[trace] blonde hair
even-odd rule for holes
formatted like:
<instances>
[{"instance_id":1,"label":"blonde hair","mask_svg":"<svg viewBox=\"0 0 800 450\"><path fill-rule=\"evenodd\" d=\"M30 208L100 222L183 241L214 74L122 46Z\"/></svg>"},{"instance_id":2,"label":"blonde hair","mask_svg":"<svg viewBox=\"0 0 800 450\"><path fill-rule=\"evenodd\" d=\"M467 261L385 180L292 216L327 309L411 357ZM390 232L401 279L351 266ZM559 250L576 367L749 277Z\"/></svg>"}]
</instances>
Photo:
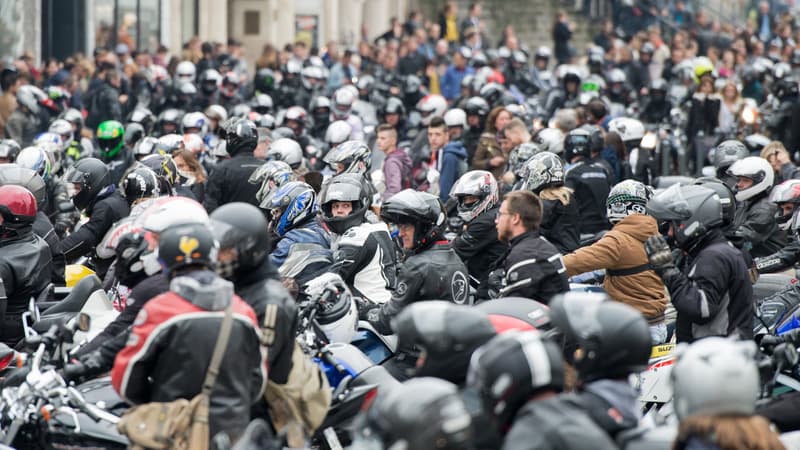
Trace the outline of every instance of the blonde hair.
<instances>
[{"instance_id":1,"label":"blonde hair","mask_svg":"<svg viewBox=\"0 0 800 450\"><path fill-rule=\"evenodd\" d=\"M785 448L765 418L758 416L693 416L681 421L679 427L677 436L673 444L672 450L683 450L692 438L696 438L709 441L721 450L781 450Z\"/></svg>"},{"instance_id":2,"label":"blonde hair","mask_svg":"<svg viewBox=\"0 0 800 450\"><path fill-rule=\"evenodd\" d=\"M764 147L759 156L769 161L769 157L774 155L778 153L786 153L788 156L788 152L782 142L778 141L772 141Z\"/></svg>"},{"instance_id":3,"label":"blonde hair","mask_svg":"<svg viewBox=\"0 0 800 450\"><path fill-rule=\"evenodd\" d=\"M565 206L569 204L571 199L572 189L565 186L555 187L547 188L542 190L539 195L542 200L558 200Z\"/></svg>"}]
</instances>

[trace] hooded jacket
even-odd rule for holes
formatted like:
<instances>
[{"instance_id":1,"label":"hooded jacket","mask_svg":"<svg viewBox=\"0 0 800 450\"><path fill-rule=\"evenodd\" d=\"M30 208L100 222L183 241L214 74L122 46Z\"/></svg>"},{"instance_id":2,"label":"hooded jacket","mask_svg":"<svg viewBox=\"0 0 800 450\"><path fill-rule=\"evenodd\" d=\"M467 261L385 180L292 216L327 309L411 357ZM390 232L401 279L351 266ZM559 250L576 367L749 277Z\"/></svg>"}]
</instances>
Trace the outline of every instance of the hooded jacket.
<instances>
[{"instance_id":1,"label":"hooded jacket","mask_svg":"<svg viewBox=\"0 0 800 450\"><path fill-rule=\"evenodd\" d=\"M599 269L606 269L603 287L612 298L635 308L639 311L652 323L661 322L668 302L664 285L659 276L649 266L649 261L644 249L644 242L651 236L658 235L657 223L653 217L640 214L633 214L626 217L619 222L597 242L590 246L581 248L570 254L564 256L564 263L567 269L567 275L571 276Z\"/></svg>"},{"instance_id":2,"label":"hooded jacket","mask_svg":"<svg viewBox=\"0 0 800 450\"><path fill-rule=\"evenodd\" d=\"M384 182L386 187L382 197L383 201L387 201L390 197L404 189L411 187L411 176L412 162L409 156L404 150L397 148L387 155L384 160L383 165Z\"/></svg>"},{"instance_id":3,"label":"hooded jacket","mask_svg":"<svg viewBox=\"0 0 800 450\"><path fill-rule=\"evenodd\" d=\"M461 141L451 141L438 151L436 167L440 174L439 183L439 197L445 203L449 198L450 190L459 177L465 173L467 169L467 152Z\"/></svg>"}]
</instances>

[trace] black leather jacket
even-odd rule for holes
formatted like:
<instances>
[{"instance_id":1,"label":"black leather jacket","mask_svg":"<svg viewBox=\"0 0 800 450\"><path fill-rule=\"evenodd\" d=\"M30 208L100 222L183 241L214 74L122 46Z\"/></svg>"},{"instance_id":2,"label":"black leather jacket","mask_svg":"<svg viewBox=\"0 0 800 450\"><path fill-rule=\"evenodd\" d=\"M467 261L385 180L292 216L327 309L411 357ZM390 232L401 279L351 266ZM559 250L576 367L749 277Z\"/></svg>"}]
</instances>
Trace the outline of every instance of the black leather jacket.
<instances>
[{"instance_id":1,"label":"black leather jacket","mask_svg":"<svg viewBox=\"0 0 800 450\"><path fill-rule=\"evenodd\" d=\"M496 227L494 222L499 205L484 212L469 223L463 233L452 241L453 249L466 264L470 277L480 282L477 294L478 299L484 299L488 298L487 278L491 268L507 249L506 245L498 240Z\"/></svg>"},{"instance_id":2,"label":"black leather jacket","mask_svg":"<svg viewBox=\"0 0 800 450\"><path fill-rule=\"evenodd\" d=\"M231 202L245 202L258 206L256 196L259 186L247 182L251 174L265 162L255 158L252 152L240 152L230 159L217 164L207 181L204 199L204 205L210 214L218 207Z\"/></svg>"},{"instance_id":3,"label":"black leather jacket","mask_svg":"<svg viewBox=\"0 0 800 450\"><path fill-rule=\"evenodd\" d=\"M407 257L401 266L399 273L397 286L390 301L371 311L369 319L381 334L393 334L390 322L406 305L419 301L432 300L442 300L463 304L467 302L469 293L468 274L467 268L456 253L446 241L437 241L427 249Z\"/></svg>"},{"instance_id":4,"label":"black leather jacket","mask_svg":"<svg viewBox=\"0 0 800 450\"><path fill-rule=\"evenodd\" d=\"M43 291L51 281L52 263L50 251L46 243L32 232L32 227L20 231L21 237L11 238L0 238L0 275L7 300L5 311L0 310L0 341L13 347L23 336L23 330L21 316L27 309L30 299Z\"/></svg>"},{"instance_id":5,"label":"black leather jacket","mask_svg":"<svg viewBox=\"0 0 800 450\"><path fill-rule=\"evenodd\" d=\"M611 188L611 181L604 167L591 161L580 161L567 169L565 176L565 185L574 191L574 198L577 202L580 215L580 233L587 234L594 234L609 229L609 223L607 219L606 201Z\"/></svg>"},{"instance_id":6,"label":"black leather jacket","mask_svg":"<svg viewBox=\"0 0 800 450\"><path fill-rule=\"evenodd\" d=\"M750 244L750 254L754 257L764 257L780 250L786 245L785 233L778 228L775 218L777 210L776 204L769 201L768 193L763 193L753 198L742 202L737 206L734 220L733 231L734 236L741 238Z\"/></svg>"},{"instance_id":7,"label":"black leather jacket","mask_svg":"<svg viewBox=\"0 0 800 450\"><path fill-rule=\"evenodd\" d=\"M761 273L769 273L778 272L790 268L800 260L800 240L792 239L788 244L773 254L755 260L757 270Z\"/></svg>"},{"instance_id":8,"label":"black leather jacket","mask_svg":"<svg viewBox=\"0 0 800 450\"><path fill-rule=\"evenodd\" d=\"M54 285L62 287L65 283L65 259L63 254L60 249L60 240L51 223L44 212L38 210L33 226L34 234L42 238L49 247L52 259L52 267L51 280Z\"/></svg>"},{"instance_id":9,"label":"black leather jacket","mask_svg":"<svg viewBox=\"0 0 800 450\"><path fill-rule=\"evenodd\" d=\"M128 203L120 193L111 188L107 194L100 194L88 208L86 212L91 218L77 230L63 239L60 247L67 261L71 261L79 257L89 255L94 252L96 245L99 244L109 229L114 223L128 215L130 211Z\"/></svg>"},{"instance_id":10,"label":"black leather jacket","mask_svg":"<svg viewBox=\"0 0 800 450\"><path fill-rule=\"evenodd\" d=\"M515 296L529 298L547 304L554 295L569 291L569 285L561 253L550 243L539 236L538 231L529 231L511 239L507 252L501 259L499 263L505 272L505 284L498 297L511 297Z\"/></svg>"},{"instance_id":11,"label":"black leather jacket","mask_svg":"<svg viewBox=\"0 0 800 450\"><path fill-rule=\"evenodd\" d=\"M541 228L541 234L557 248L562 253L570 253L576 250L580 245L580 212L576 200L572 194L569 203L565 205L559 200L548 200L542 199L543 208Z\"/></svg>"}]
</instances>

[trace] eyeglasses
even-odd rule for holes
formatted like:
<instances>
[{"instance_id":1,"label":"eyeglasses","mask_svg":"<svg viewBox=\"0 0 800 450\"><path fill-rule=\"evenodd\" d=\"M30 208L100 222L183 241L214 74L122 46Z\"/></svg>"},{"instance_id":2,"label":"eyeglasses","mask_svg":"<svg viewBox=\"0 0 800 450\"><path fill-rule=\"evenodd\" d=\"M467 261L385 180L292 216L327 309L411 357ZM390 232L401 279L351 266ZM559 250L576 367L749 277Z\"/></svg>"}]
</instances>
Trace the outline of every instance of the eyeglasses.
<instances>
[{"instance_id":1,"label":"eyeglasses","mask_svg":"<svg viewBox=\"0 0 800 450\"><path fill-rule=\"evenodd\" d=\"M514 213L506 212L505 212L498 210L496 214L496 218L498 219L503 215L511 215Z\"/></svg>"}]
</instances>

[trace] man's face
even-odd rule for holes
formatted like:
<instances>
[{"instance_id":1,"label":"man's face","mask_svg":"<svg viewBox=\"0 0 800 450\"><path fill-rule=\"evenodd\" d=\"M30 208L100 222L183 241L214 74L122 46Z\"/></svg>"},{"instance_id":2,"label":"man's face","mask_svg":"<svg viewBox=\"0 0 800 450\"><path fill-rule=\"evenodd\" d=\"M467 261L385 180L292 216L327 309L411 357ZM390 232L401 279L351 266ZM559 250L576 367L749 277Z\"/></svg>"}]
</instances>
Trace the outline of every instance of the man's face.
<instances>
[{"instance_id":1,"label":"man's face","mask_svg":"<svg viewBox=\"0 0 800 450\"><path fill-rule=\"evenodd\" d=\"M395 144L395 140L391 132L379 132L377 138L377 145L380 150L386 152L392 149Z\"/></svg>"},{"instance_id":2,"label":"man's face","mask_svg":"<svg viewBox=\"0 0 800 450\"><path fill-rule=\"evenodd\" d=\"M396 114L385 114L384 118L387 124L389 124L393 126L397 126L400 117L399 114L394 113Z\"/></svg>"},{"instance_id":3,"label":"man's face","mask_svg":"<svg viewBox=\"0 0 800 450\"><path fill-rule=\"evenodd\" d=\"M432 150L437 150L441 148L447 143L448 139L448 135L444 127L429 127L428 132L428 141L430 146Z\"/></svg>"},{"instance_id":4,"label":"man's face","mask_svg":"<svg viewBox=\"0 0 800 450\"><path fill-rule=\"evenodd\" d=\"M353 207L352 202L346 201L334 201L331 206L331 212L334 217L345 217L352 213Z\"/></svg>"},{"instance_id":5,"label":"man's face","mask_svg":"<svg viewBox=\"0 0 800 450\"><path fill-rule=\"evenodd\" d=\"M516 216L509 213L508 208L508 204L505 200L501 205L497 212L497 215L495 219L495 223L499 240L505 242L509 241L512 237L511 232L512 219Z\"/></svg>"},{"instance_id":6,"label":"man's face","mask_svg":"<svg viewBox=\"0 0 800 450\"><path fill-rule=\"evenodd\" d=\"M787 216L793 213L794 211L795 204L791 203L780 203L779 206L784 216Z\"/></svg>"},{"instance_id":7,"label":"man's face","mask_svg":"<svg viewBox=\"0 0 800 450\"><path fill-rule=\"evenodd\" d=\"M742 191L749 188L753 186L754 182L755 181L751 179L746 177L737 177L737 181L736 186L738 191Z\"/></svg>"},{"instance_id":8,"label":"man's face","mask_svg":"<svg viewBox=\"0 0 800 450\"><path fill-rule=\"evenodd\" d=\"M412 224L398 224L398 235L400 238L404 249L409 250L413 249L414 243L415 226Z\"/></svg>"}]
</instances>

